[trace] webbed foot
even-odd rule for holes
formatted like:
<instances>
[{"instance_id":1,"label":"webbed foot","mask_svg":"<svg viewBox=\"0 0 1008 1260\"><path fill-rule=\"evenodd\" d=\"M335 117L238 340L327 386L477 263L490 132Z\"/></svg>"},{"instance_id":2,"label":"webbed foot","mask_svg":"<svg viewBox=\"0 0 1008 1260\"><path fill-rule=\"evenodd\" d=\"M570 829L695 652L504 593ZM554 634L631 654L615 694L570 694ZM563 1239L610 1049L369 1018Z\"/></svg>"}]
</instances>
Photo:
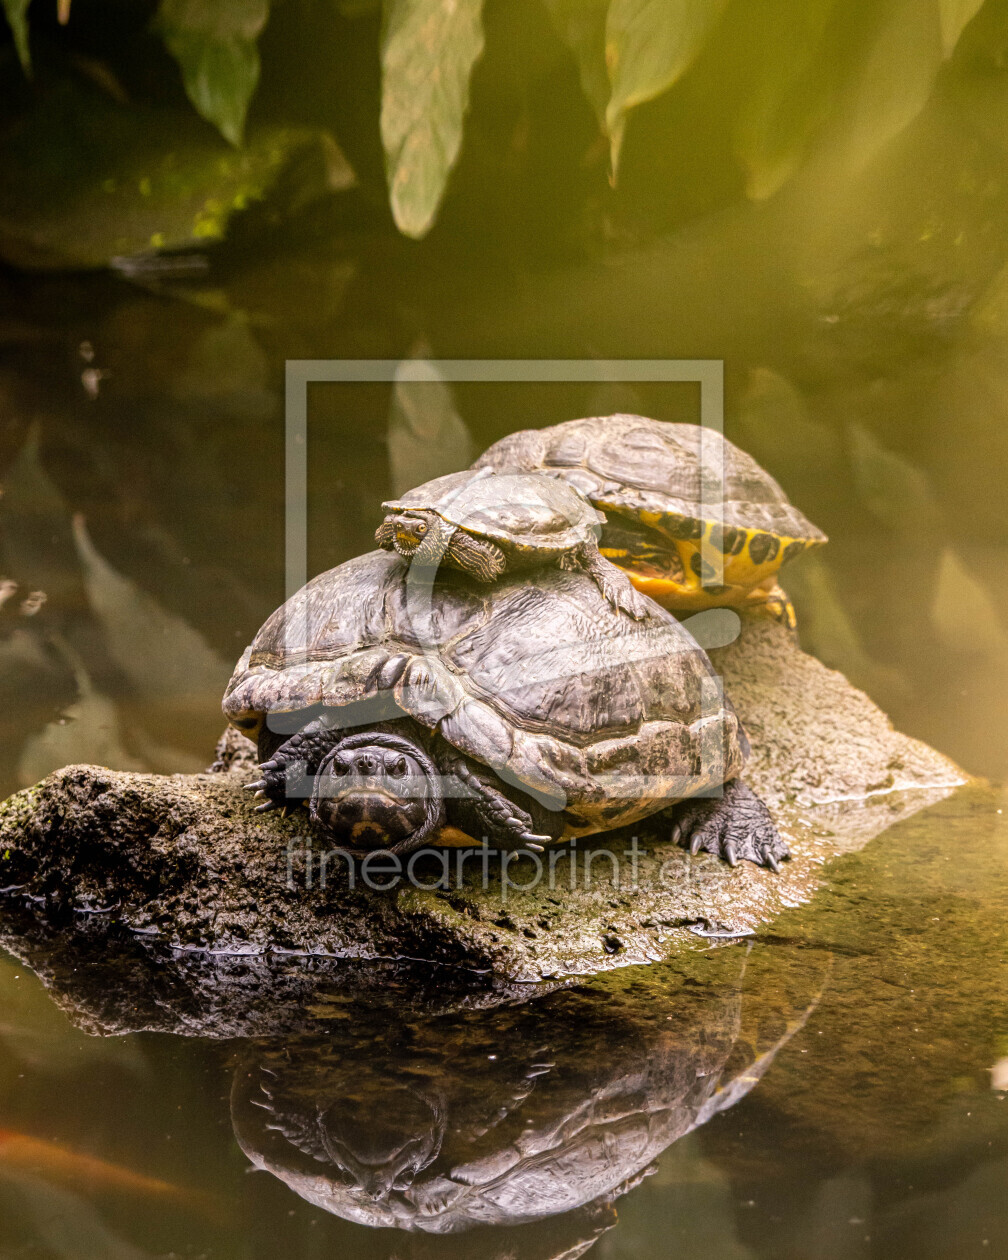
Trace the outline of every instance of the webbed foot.
<instances>
[{"instance_id":1,"label":"webbed foot","mask_svg":"<svg viewBox=\"0 0 1008 1260\"><path fill-rule=\"evenodd\" d=\"M722 798L687 800L677 807L672 838L695 855L702 851L718 856L734 867L742 859L779 871L781 862L789 857L788 848L780 836L765 804L738 778L724 785Z\"/></svg>"}]
</instances>

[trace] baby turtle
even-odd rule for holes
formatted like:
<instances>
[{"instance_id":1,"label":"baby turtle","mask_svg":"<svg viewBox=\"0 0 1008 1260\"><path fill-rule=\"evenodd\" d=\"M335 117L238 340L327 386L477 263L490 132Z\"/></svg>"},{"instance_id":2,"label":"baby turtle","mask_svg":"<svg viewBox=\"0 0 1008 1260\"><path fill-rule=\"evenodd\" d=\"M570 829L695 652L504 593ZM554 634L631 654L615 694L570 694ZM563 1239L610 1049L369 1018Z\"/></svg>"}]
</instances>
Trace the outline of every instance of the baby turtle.
<instances>
[{"instance_id":1,"label":"baby turtle","mask_svg":"<svg viewBox=\"0 0 1008 1260\"><path fill-rule=\"evenodd\" d=\"M612 608L586 573L545 568L532 583L520 574L481 588L462 581L438 582L425 609L412 596L408 565L396 555L374 550L315 578L270 617L238 664L222 704L228 720L258 743L261 778L250 786L267 797L260 808L306 803L315 822L339 842L357 850L385 848L402 855L430 844L486 842L492 848L533 847L628 825L672 807L665 833L695 853L702 849L735 864L741 857L776 868L788 852L764 804L739 779L749 744L707 655L671 614L656 606L648 620L631 620Z\"/></svg>"},{"instance_id":2,"label":"baby turtle","mask_svg":"<svg viewBox=\"0 0 1008 1260\"><path fill-rule=\"evenodd\" d=\"M576 487L596 507L610 513L600 539L601 554L626 570L635 586L664 606L677 611L728 605L760 611L794 628L794 609L776 579L783 563L826 541L826 536L789 502L780 485L747 454L714 430L694 425L662 422L636 415L619 414L568 421L545 429L516 431L490 447L474 464L474 469L540 471Z\"/></svg>"},{"instance_id":3,"label":"baby turtle","mask_svg":"<svg viewBox=\"0 0 1008 1260\"><path fill-rule=\"evenodd\" d=\"M382 504L387 515L374 536L382 549L393 550L416 565L435 569L443 562L483 584L497 581L503 575L552 565L588 573L611 604L638 619L648 616L648 607L624 572L599 554L598 537L605 519L571 484L534 473L504 473L497 476L489 469L448 474L413 489L399 499Z\"/></svg>"}]
</instances>

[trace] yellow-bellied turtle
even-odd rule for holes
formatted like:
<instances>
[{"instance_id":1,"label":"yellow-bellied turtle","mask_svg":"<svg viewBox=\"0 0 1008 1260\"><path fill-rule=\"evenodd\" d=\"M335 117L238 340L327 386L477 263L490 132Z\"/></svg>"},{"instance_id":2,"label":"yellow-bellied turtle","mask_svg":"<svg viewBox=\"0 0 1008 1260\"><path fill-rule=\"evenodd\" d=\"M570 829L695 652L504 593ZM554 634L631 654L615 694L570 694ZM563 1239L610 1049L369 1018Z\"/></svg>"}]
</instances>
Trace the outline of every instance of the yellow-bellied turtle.
<instances>
[{"instance_id":1,"label":"yellow-bellied turtle","mask_svg":"<svg viewBox=\"0 0 1008 1260\"><path fill-rule=\"evenodd\" d=\"M495 582L502 574L554 565L588 572L611 603L636 618L646 617L648 608L622 570L600 556L597 539L605 519L576 489L562 481L532 473L504 473L496 476L488 469L478 472L466 471L444 475L409 491L399 499L382 504L387 515L374 536L381 547L410 559L414 564L435 569L443 562L481 582Z\"/></svg>"},{"instance_id":2,"label":"yellow-bellied turtle","mask_svg":"<svg viewBox=\"0 0 1008 1260\"><path fill-rule=\"evenodd\" d=\"M632 621L611 607L588 574L557 569L543 569L532 583L518 574L481 588L452 577L434 583L427 602L415 600L408 563L395 554L375 550L314 578L269 618L239 662L224 696L224 714L259 745L263 808L308 801L314 821L345 845L406 853L442 839L446 826L499 847L532 846L624 826L684 801L669 819L671 838L735 861L742 857L774 867L788 853L763 803L738 779L749 745L707 656L683 626L656 604L648 620ZM723 788L716 798L688 799Z\"/></svg>"},{"instance_id":3,"label":"yellow-bellied turtle","mask_svg":"<svg viewBox=\"0 0 1008 1260\"><path fill-rule=\"evenodd\" d=\"M795 612L776 579L782 563L826 541L826 536L789 502L779 484L748 455L715 431L694 425L662 422L635 415L619 414L568 421L545 429L517 431L494 444L472 466L477 469L541 471L575 486L594 505L609 513L600 541L601 554L626 570L634 585L664 606L678 611L729 605L762 610L793 627Z\"/></svg>"}]
</instances>

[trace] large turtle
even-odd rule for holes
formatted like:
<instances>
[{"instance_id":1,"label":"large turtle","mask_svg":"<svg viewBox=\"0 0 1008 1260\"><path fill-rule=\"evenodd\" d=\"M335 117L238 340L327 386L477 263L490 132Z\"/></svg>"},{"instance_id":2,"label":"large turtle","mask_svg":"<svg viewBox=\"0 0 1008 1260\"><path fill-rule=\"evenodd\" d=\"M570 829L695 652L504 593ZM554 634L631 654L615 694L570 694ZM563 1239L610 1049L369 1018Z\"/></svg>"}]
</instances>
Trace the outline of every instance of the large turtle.
<instances>
[{"instance_id":1,"label":"large turtle","mask_svg":"<svg viewBox=\"0 0 1008 1260\"><path fill-rule=\"evenodd\" d=\"M694 425L663 422L636 415L618 414L569 421L539 430L518 430L494 444L472 465L476 469L540 471L571 484L608 515L600 543L601 554L626 570L635 586L669 609L690 611L729 604L765 612L793 628L794 611L776 576L782 564L810 548L826 542L826 536L789 502L780 485L747 454L714 430Z\"/></svg>"},{"instance_id":2,"label":"large turtle","mask_svg":"<svg viewBox=\"0 0 1008 1260\"><path fill-rule=\"evenodd\" d=\"M572 485L535 473L494 473L488 469L447 474L428 482L383 505L386 515L375 536L380 546L410 559L413 564L435 569L443 562L481 582L494 582L504 574L554 565L588 572L611 603L636 618L646 617L648 608L624 572L600 555L597 540L605 519Z\"/></svg>"},{"instance_id":3,"label":"large turtle","mask_svg":"<svg viewBox=\"0 0 1008 1260\"><path fill-rule=\"evenodd\" d=\"M685 800L668 823L672 838L736 862L741 857L775 867L788 854L763 803L738 779L749 745L706 654L673 616L656 606L647 621L630 620L611 607L588 574L544 569L532 584L517 576L483 588L449 576L419 587L406 560L379 549L314 578L269 618L238 663L222 704L229 721L259 743L263 809L306 800L315 821L351 849L386 848L402 854L461 834L504 847L535 846L630 824Z\"/></svg>"}]
</instances>

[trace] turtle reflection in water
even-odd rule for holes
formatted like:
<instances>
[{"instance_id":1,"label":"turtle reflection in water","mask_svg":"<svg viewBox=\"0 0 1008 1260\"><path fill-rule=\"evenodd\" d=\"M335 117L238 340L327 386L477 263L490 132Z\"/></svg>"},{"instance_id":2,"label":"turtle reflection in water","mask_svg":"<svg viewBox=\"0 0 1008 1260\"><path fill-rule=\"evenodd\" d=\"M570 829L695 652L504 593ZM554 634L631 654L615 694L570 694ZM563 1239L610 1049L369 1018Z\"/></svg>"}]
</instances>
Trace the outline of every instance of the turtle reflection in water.
<instances>
[{"instance_id":1,"label":"turtle reflection in water","mask_svg":"<svg viewBox=\"0 0 1008 1260\"><path fill-rule=\"evenodd\" d=\"M237 1069L232 1095L232 1115L238 1142L255 1165L274 1174L310 1203L357 1224L431 1234L454 1234L483 1226L529 1242L508 1254L542 1254L531 1242L546 1220L562 1217L587 1247L616 1199L637 1184L666 1147L743 1097L810 1012L775 1002L754 1020L747 1001L745 1025L737 951L722 948L710 969L734 983L665 985L660 996L646 980L623 980L623 989L569 989L539 1003L397 1026L361 1011L327 1036L257 1044ZM574 1255L557 1219L551 1227L557 1254ZM745 1029L750 1025L761 1030L754 1040ZM505 1254L496 1244L487 1254Z\"/></svg>"}]
</instances>

